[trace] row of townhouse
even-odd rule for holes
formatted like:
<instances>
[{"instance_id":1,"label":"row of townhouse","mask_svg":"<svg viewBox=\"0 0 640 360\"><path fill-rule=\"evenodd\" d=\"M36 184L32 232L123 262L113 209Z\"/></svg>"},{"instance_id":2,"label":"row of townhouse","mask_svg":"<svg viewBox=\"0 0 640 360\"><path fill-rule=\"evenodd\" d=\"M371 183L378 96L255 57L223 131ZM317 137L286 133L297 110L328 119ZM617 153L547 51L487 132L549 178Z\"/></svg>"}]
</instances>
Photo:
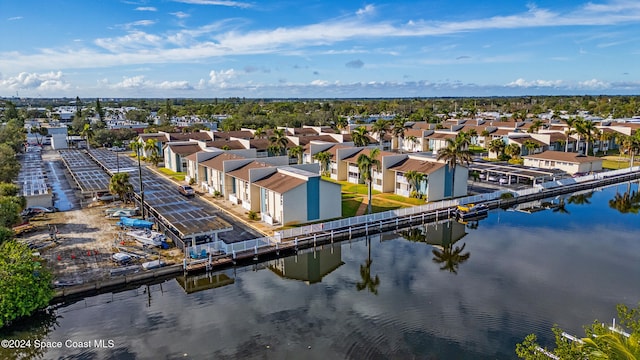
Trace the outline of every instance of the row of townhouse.
<instances>
[{"instance_id":1,"label":"row of townhouse","mask_svg":"<svg viewBox=\"0 0 640 360\"><path fill-rule=\"evenodd\" d=\"M287 225L326 220L341 217L341 185L321 179L319 164L300 164L290 165L287 156L277 156L265 158L255 158L255 150L234 150L224 151L213 148L206 149L186 156L186 165L187 179L194 179L197 186L211 194L223 197L234 204L241 206L248 211L259 213L261 220L269 224Z\"/></svg>"},{"instance_id":2,"label":"row of townhouse","mask_svg":"<svg viewBox=\"0 0 640 360\"><path fill-rule=\"evenodd\" d=\"M381 165L379 169L374 168L372 172L372 188L380 192L391 193L407 197L414 190L425 196L430 201L438 201L452 196L456 197L467 195L468 168L464 166L456 166L455 171L455 184L453 172L443 161L439 161L434 157L424 153L400 153L380 151L379 158ZM328 164L328 170L330 178L337 181L345 181L356 184L363 182L357 162L358 157L363 154L369 156L373 147L355 147L342 144L336 144L317 142L313 142L305 149L304 162L317 162L316 155L321 152L326 152L330 154L330 160ZM417 185L417 189L411 189L405 174L410 171L414 171L424 175L422 182Z\"/></svg>"}]
</instances>

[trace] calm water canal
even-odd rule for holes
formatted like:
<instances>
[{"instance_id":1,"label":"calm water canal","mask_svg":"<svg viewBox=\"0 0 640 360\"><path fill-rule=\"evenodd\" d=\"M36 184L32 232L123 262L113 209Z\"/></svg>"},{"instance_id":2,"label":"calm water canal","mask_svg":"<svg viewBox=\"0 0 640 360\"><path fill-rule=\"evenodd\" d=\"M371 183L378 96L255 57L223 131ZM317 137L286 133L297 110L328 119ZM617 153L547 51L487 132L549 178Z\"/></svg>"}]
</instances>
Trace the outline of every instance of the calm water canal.
<instances>
[{"instance_id":1,"label":"calm water canal","mask_svg":"<svg viewBox=\"0 0 640 360\"><path fill-rule=\"evenodd\" d=\"M622 213L611 206L630 211L622 195L629 186L633 196L638 186L624 184L601 191L559 199L542 204L550 209L530 213L498 210L476 224L447 223L416 227L402 234L389 233L329 246L285 259L196 278L170 280L164 283L118 293L93 297L61 308L26 325L1 333L2 337L63 341L63 348L46 350L42 358L93 359L155 359L162 358L215 359L383 359L513 359L515 346L527 333L537 332L543 343L552 341L551 327L554 323L573 333L582 335L582 326L596 319L611 322L617 302L633 306L640 302L640 219L636 213ZM65 340L91 342L91 348L65 348ZM94 340L101 339L113 348L95 348ZM639 196L625 198L634 206L637 212ZM0 358L10 358L17 354L1 350Z\"/></svg>"}]
</instances>

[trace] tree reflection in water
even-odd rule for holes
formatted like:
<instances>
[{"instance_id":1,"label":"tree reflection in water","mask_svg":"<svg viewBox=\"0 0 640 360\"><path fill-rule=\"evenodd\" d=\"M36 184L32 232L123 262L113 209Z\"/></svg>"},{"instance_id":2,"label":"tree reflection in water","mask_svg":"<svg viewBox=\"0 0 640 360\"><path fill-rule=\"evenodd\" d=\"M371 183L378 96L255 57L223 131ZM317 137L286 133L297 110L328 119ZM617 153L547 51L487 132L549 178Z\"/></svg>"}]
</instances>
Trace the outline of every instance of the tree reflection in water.
<instances>
[{"instance_id":1,"label":"tree reflection in water","mask_svg":"<svg viewBox=\"0 0 640 360\"><path fill-rule=\"evenodd\" d=\"M372 263L371 254L371 241L369 237L367 238L368 257L364 265L360 265L360 274L362 281L357 283L356 286L357 290L360 291L366 289L370 292L376 295L379 293L377 289L380 283L379 275L371 276L371 267Z\"/></svg>"},{"instance_id":2,"label":"tree reflection in water","mask_svg":"<svg viewBox=\"0 0 640 360\"><path fill-rule=\"evenodd\" d=\"M629 182L626 192L622 194L617 192L613 199L609 200L609 207L618 211L621 213L625 214L629 213L633 214L637 214L640 210L640 194L637 190L631 191L630 184Z\"/></svg>"},{"instance_id":3,"label":"tree reflection in water","mask_svg":"<svg viewBox=\"0 0 640 360\"><path fill-rule=\"evenodd\" d=\"M24 345L26 341L30 341L30 346L9 348L0 347L0 359L6 360L31 359L44 358L47 349L43 347L36 347L33 341L38 340L42 341L47 340L49 333L59 325L55 309L50 308L37 312L28 318L24 318L10 326L0 329L0 339L17 340L23 341Z\"/></svg>"},{"instance_id":4,"label":"tree reflection in water","mask_svg":"<svg viewBox=\"0 0 640 360\"><path fill-rule=\"evenodd\" d=\"M423 242L434 246L432 252L434 256L433 262L442 266L439 269L448 271L452 273L457 274L460 265L470 258L470 252L464 252L466 245L464 242L460 247L455 244L466 235L465 224L454 221L450 221L443 224L432 224L403 231L400 233L405 239L415 242ZM474 229L478 227L479 220L467 224L468 229Z\"/></svg>"}]
</instances>

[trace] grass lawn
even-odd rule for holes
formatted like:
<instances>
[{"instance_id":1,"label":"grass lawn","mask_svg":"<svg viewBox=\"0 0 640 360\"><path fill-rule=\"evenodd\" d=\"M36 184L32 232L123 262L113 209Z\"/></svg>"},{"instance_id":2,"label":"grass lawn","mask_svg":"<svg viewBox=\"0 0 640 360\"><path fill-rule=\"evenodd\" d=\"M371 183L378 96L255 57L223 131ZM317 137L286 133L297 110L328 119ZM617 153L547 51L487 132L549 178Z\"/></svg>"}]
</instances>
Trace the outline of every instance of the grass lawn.
<instances>
[{"instance_id":1,"label":"grass lawn","mask_svg":"<svg viewBox=\"0 0 640 360\"><path fill-rule=\"evenodd\" d=\"M387 193L383 193L378 196L378 198L382 198L396 201L404 203L408 205L423 205L426 203L423 199L409 198L395 194Z\"/></svg>"},{"instance_id":2,"label":"grass lawn","mask_svg":"<svg viewBox=\"0 0 640 360\"><path fill-rule=\"evenodd\" d=\"M352 198L350 199L346 199L342 201L342 216L345 217L351 217L356 215L356 213L362 202L362 198L358 199Z\"/></svg>"},{"instance_id":3,"label":"grass lawn","mask_svg":"<svg viewBox=\"0 0 640 360\"><path fill-rule=\"evenodd\" d=\"M383 212L385 211L394 210L399 208L406 207L396 203L392 203L379 198L373 198L372 201L372 209L373 213Z\"/></svg>"},{"instance_id":4,"label":"grass lawn","mask_svg":"<svg viewBox=\"0 0 640 360\"><path fill-rule=\"evenodd\" d=\"M172 178L177 181L184 181L185 179L186 173L182 172L175 172L169 169L163 167L156 169L160 172Z\"/></svg>"},{"instance_id":5,"label":"grass lawn","mask_svg":"<svg viewBox=\"0 0 640 360\"><path fill-rule=\"evenodd\" d=\"M607 159L603 159L603 162L602 167L605 169L609 169L614 170L624 168L628 168L629 166L629 162L627 159L623 159L623 161L619 161Z\"/></svg>"}]
</instances>

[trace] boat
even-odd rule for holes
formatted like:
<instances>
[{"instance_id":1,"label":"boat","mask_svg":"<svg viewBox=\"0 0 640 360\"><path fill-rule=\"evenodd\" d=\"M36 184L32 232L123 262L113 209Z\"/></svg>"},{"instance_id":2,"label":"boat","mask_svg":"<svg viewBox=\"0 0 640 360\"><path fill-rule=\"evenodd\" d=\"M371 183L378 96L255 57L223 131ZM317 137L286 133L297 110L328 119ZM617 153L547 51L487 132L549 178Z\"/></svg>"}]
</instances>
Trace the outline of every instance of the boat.
<instances>
[{"instance_id":1,"label":"boat","mask_svg":"<svg viewBox=\"0 0 640 360\"><path fill-rule=\"evenodd\" d=\"M144 229L148 229L149 230L153 227L154 223L149 221L138 219L131 218L122 216L124 217L120 217L120 221L118 221L117 225L122 227L125 228Z\"/></svg>"},{"instance_id":2,"label":"boat","mask_svg":"<svg viewBox=\"0 0 640 360\"><path fill-rule=\"evenodd\" d=\"M488 212L489 208L484 204L468 204L464 205L458 205L455 211L455 215L458 220L464 220L484 218L484 217L488 216Z\"/></svg>"},{"instance_id":3,"label":"boat","mask_svg":"<svg viewBox=\"0 0 640 360\"><path fill-rule=\"evenodd\" d=\"M117 208L113 208L107 209L105 210L106 216L112 218L129 217L134 216L138 214L139 210L137 207L133 208L123 208L115 207Z\"/></svg>"},{"instance_id":4,"label":"boat","mask_svg":"<svg viewBox=\"0 0 640 360\"><path fill-rule=\"evenodd\" d=\"M129 263L132 259L133 258L129 255L125 253L113 253L111 257L113 261L119 264L125 264Z\"/></svg>"},{"instance_id":5,"label":"boat","mask_svg":"<svg viewBox=\"0 0 640 360\"><path fill-rule=\"evenodd\" d=\"M164 261L160 260L155 260L151 261L142 263L142 267L144 270L148 270L160 268L165 266L166 264Z\"/></svg>"},{"instance_id":6,"label":"boat","mask_svg":"<svg viewBox=\"0 0 640 360\"><path fill-rule=\"evenodd\" d=\"M144 245L158 247L164 247L166 243L166 237L164 234L146 229L142 230L138 230L126 232L125 234L133 238Z\"/></svg>"}]
</instances>

